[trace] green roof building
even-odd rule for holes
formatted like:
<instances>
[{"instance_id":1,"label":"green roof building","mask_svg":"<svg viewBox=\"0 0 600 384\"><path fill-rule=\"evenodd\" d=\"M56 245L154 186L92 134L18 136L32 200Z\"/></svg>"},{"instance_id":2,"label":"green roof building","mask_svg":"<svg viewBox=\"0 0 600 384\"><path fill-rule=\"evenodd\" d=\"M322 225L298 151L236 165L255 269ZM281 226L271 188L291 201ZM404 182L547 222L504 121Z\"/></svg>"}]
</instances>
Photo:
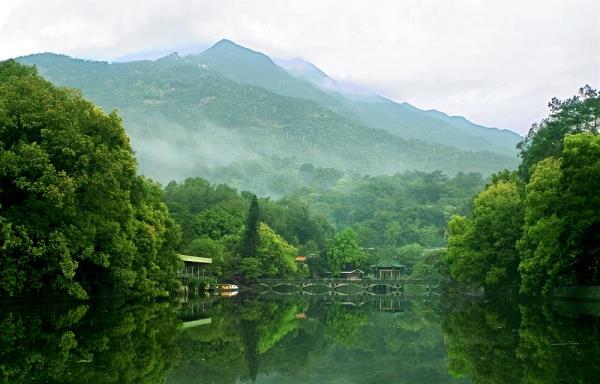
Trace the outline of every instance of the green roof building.
<instances>
[{"instance_id":1,"label":"green roof building","mask_svg":"<svg viewBox=\"0 0 600 384\"><path fill-rule=\"evenodd\" d=\"M388 280L398 280L406 275L406 266L395 261L391 260L387 260L373 265L371 267L372 272L375 279Z\"/></svg>"}]
</instances>

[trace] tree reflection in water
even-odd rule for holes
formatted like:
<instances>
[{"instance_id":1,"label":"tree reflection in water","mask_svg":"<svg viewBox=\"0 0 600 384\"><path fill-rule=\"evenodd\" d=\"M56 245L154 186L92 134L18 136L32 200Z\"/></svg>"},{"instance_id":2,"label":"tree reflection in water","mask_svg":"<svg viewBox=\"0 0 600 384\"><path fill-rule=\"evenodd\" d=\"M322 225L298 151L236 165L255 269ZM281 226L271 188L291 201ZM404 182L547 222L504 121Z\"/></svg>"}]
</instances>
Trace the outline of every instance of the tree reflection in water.
<instances>
[{"instance_id":1,"label":"tree reflection in water","mask_svg":"<svg viewBox=\"0 0 600 384\"><path fill-rule=\"evenodd\" d=\"M85 305L69 306L65 305L36 307L35 311L21 308L3 308L0 314L0 371L2 382L11 384L45 382L56 383L162 383L179 357L176 341L177 328L180 323L175 306L168 303L159 303L128 306L122 306L114 303L110 305L89 306Z\"/></svg>"},{"instance_id":2,"label":"tree reflection in water","mask_svg":"<svg viewBox=\"0 0 600 384\"><path fill-rule=\"evenodd\" d=\"M467 303L465 308L447 313L443 320L444 333L448 343L449 369L453 375L471 378L474 383L588 383L597 382L600 372L600 317L554 310L547 306L536 304L524 304L518 305L504 301L493 301L486 303Z\"/></svg>"},{"instance_id":3,"label":"tree reflection in water","mask_svg":"<svg viewBox=\"0 0 600 384\"><path fill-rule=\"evenodd\" d=\"M513 300L483 302L458 300L449 297L434 299L409 299L401 297L382 303L375 299L354 301L291 295L283 298L245 297L233 299L204 299L183 304L175 303L56 305L27 310L16 307L3 308L0 314L0 375L2 383L166 383L170 384L255 382L266 383L451 383L462 382L485 383L544 383L563 382L590 383L600 376L600 317L581 315L532 304L515 305Z\"/></svg>"}]
</instances>

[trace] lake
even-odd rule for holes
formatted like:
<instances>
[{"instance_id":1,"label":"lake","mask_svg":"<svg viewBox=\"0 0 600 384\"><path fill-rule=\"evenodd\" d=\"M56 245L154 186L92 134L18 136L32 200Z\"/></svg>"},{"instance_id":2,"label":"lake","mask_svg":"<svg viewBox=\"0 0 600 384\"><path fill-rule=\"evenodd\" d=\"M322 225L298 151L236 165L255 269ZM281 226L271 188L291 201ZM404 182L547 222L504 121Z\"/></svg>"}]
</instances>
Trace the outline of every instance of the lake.
<instances>
[{"instance_id":1,"label":"lake","mask_svg":"<svg viewBox=\"0 0 600 384\"><path fill-rule=\"evenodd\" d=\"M422 296L334 296L270 295L196 298L170 302L126 304L116 300L87 304L66 303L32 306L3 306L0 313L0 375L3 383L156 383L178 384L201 383L503 383L595 383L600 375L600 319L596 303L557 302L552 305L514 304L514 300L484 300L480 298Z\"/></svg>"}]
</instances>

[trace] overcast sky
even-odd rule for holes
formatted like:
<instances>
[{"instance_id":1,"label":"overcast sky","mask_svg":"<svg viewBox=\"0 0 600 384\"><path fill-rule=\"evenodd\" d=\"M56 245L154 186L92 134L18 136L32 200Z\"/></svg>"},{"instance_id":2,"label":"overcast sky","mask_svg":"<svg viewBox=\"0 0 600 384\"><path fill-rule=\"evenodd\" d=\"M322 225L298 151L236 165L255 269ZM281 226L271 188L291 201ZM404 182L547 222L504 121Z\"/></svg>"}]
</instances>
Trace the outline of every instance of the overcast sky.
<instances>
[{"instance_id":1,"label":"overcast sky","mask_svg":"<svg viewBox=\"0 0 600 384\"><path fill-rule=\"evenodd\" d=\"M137 52L194 46L208 46L224 37L277 58L301 57L313 63L335 78L367 85L385 96L426 109L434 108L450 114L464 116L475 122L525 133L531 124L547 114L547 102L553 95L563 99L573 94L584 84L600 87L600 0L451 0L285 1L135 1L28 1L0 0L0 59L40 52L57 52L79 57L111 60Z\"/></svg>"}]
</instances>

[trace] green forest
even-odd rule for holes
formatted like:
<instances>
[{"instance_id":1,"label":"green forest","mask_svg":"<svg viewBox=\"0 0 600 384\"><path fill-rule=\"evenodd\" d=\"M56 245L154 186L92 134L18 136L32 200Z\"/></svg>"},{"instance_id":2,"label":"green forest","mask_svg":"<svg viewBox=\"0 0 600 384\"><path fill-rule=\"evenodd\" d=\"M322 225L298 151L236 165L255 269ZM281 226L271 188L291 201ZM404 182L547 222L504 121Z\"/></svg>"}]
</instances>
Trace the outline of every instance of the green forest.
<instances>
[{"instance_id":1,"label":"green forest","mask_svg":"<svg viewBox=\"0 0 600 384\"><path fill-rule=\"evenodd\" d=\"M564 101L553 99L549 105L551 113L546 119L532 126L526 138L519 146L522 162L517 171L506 171L493 175L483 191L475 197L471 217L456 215L448 223L448 252L446 258L452 277L465 286L490 290L508 286L518 287L521 293L548 296L555 287L575 285L600 285L600 154L600 137L598 133L598 119L600 115L600 100L598 91L584 86L577 95Z\"/></svg>"},{"instance_id":2,"label":"green forest","mask_svg":"<svg viewBox=\"0 0 600 384\"><path fill-rule=\"evenodd\" d=\"M198 176L169 182L165 187L139 174L135 155L118 112L106 113L73 89L57 87L40 76L36 69L10 60L0 63L0 296L63 295L81 299L115 293L132 297L167 297L179 289L178 270L182 267L177 253L214 259L208 278L250 283L262 278L305 278L357 268L368 270L370 265L388 260L404 264L412 277L436 277L460 289L493 291L511 286L528 295L549 295L555 287L599 284L600 214L600 142L597 125L600 108L599 93L587 86L571 99L550 101L550 116L535 125L517 148L522 162L517 169L500 171L488 177L475 172L409 171L377 176L276 156L202 169L209 179ZM181 119L193 118L180 110ZM297 256L306 257L306 262L297 262ZM477 162L472 157L460 161Z\"/></svg>"},{"instance_id":3,"label":"green forest","mask_svg":"<svg viewBox=\"0 0 600 384\"><path fill-rule=\"evenodd\" d=\"M35 69L10 60L0 64L0 296L5 297L48 295L66 295L82 299L93 295L116 294L131 296L166 296L178 288L176 247L179 241L179 230L164 204L164 192L158 184L138 175L136 161L118 114L107 114L86 100L75 90L56 87L39 76Z\"/></svg>"}]
</instances>

